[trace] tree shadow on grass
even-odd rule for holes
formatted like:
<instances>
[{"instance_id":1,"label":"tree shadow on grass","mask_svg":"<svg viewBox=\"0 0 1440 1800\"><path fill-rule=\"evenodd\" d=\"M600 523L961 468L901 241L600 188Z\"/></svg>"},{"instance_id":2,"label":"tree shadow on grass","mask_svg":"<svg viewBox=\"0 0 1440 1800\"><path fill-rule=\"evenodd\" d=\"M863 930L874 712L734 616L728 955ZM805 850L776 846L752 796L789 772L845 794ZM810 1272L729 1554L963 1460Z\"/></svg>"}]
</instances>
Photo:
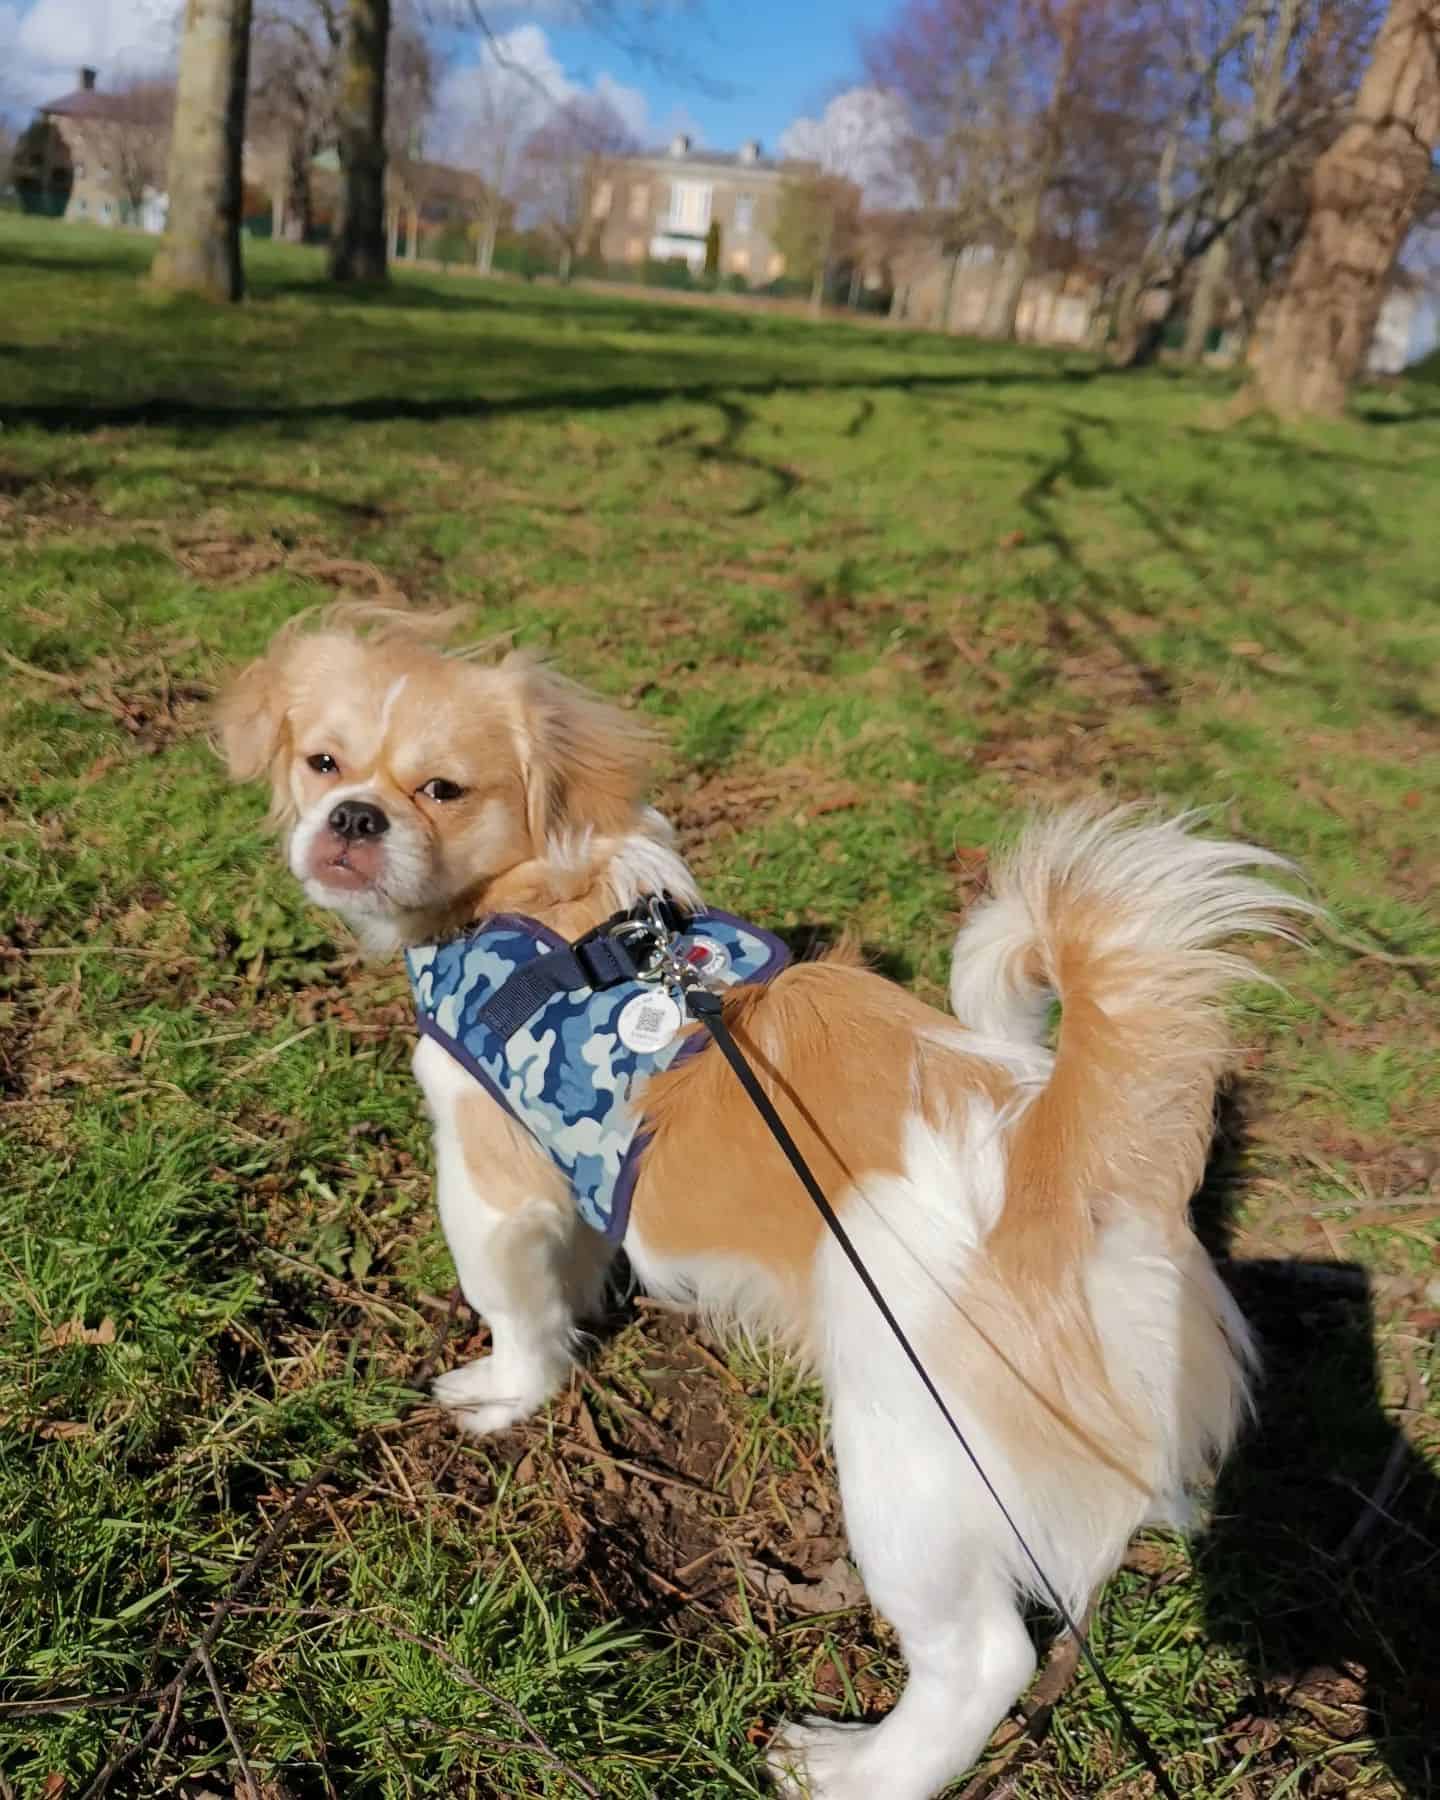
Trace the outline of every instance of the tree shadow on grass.
<instances>
[{"instance_id":1,"label":"tree shadow on grass","mask_svg":"<svg viewBox=\"0 0 1440 1800\"><path fill-rule=\"evenodd\" d=\"M1433 1602L1440 1573L1440 1480L1403 1433L1409 1407L1424 1397L1413 1392L1399 1423L1381 1400L1373 1286L1360 1264L1229 1258L1244 1130L1231 1106L1226 1111L1209 1177L1196 1203L1197 1224L1260 1342L1263 1360L1256 1418L1219 1480L1211 1526L1195 1548L1209 1638L1242 1654L1253 1676L1252 1689L1226 1727L1238 1754L1248 1754L1256 1793L1278 1792L1287 1779L1300 1781L1295 1793L1344 1796L1372 1756L1379 1755L1405 1794L1430 1794L1440 1776L1440 1611Z\"/></svg>"},{"instance_id":2,"label":"tree shadow on grass","mask_svg":"<svg viewBox=\"0 0 1440 1800\"><path fill-rule=\"evenodd\" d=\"M19 403L5 409L9 426L64 432L153 427L204 432L268 425L300 427L323 424L447 423L552 413L607 412L686 401L717 404L732 396L770 397L785 394L915 392L973 387L1002 388L1082 382L1098 378L1099 371L969 370L952 374L877 374L838 380L827 374L792 376L776 373L751 379L574 385L566 382L516 395L492 396L457 393L430 395L382 393L308 404L277 400L199 400L168 393L114 402L67 399Z\"/></svg>"},{"instance_id":3,"label":"tree shadow on grass","mask_svg":"<svg viewBox=\"0 0 1440 1800\"><path fill-rule=\"evenodd\" d=\"M1132 559L1109 558L1102 567L1064 524L1059 503L1067 492L1104 492L1118 500L1154 546L1185 570L1197 593L1214 592L1204 620L1186 616L1186 638L1203 649L1209 666L1220 668L1234 660L1232 595L1215 585L1226 578L1134 484L1116 479L1095 460L1088 441L1092 433L1116 434L1116 421L1061 407L1061 447L1042 464L1019 498L1030 523L1030 541L1047 545L1072 579L1063 594L1047 602L1060 622L1060 608L1069 607L1082 617L1094 638L1125 661L1145 699L1168 710L1179 704L1171 675L1147 656L1122 618L1149 620L1158 632L1168 624L1165 608L1134 570ZM1360 490L1364 480L1384 471L1384 463L1300 444L1284 437L1250 435L1217 440L1217 447L1265 451L1293 468L1297 491L1309 494L1307 517L1343 526L1353 543L1371 544L1378 534L1374 513ZM1210 529L1231 547L1246 546L1257 563L1286 563L1324 574L1334 569L1337 552L1329 547L1300 548L1292 535L1254 503L1243 482L1218 480L1191 499ZM1259 684L1281 689L1299 687L1340 703L1351 697L1345 676L1319 666L1308 642L1289 629L1273 607L1256 630L1290 666L1252 657L1246 673ZM1440 718L1409 682L1389 678L1373 664L1370 675L1389 712L1423 728L1440 728ZM1314 606L1334 625L1345 623L1321 602Z\"/></svg>"}]
</instances>

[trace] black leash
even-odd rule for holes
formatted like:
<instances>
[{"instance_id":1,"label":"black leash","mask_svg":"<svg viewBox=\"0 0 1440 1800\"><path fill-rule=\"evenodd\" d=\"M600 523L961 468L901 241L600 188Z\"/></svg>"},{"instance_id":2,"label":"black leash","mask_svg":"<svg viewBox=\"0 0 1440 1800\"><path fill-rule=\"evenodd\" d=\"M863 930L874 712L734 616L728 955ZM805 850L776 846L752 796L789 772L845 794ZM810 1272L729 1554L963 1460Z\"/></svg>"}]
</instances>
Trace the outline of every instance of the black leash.
<instances>
[{"instance_id":1,"label":"black leash","mask_svg":"<svg viewBox=\"0 0 1440 1800\"><path fill-rule=\"evenodd\" d=\"M690 1014L702 1024L725 1058L840 1247L994 1503L1009 1526L1057 1615L1076 1641L1081 1654L1165 1800L1180 1800L1155 1748L1091 1649L1087 1636L1072 1615L999 1494L831 1204L723 1020L722 996L692 982L685 984L684 993Z\"/></svg>"}]
</instances>

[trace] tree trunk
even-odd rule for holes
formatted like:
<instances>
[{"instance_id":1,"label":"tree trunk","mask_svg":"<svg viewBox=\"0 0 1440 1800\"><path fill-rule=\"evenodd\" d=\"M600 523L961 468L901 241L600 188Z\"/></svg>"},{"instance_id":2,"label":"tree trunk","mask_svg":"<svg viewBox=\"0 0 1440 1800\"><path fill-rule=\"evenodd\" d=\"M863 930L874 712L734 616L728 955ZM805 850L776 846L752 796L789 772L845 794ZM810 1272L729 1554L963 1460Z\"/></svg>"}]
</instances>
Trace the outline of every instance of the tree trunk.
<instances>
[{"instance_id":1,"label":"tree trunk","mask_svg":"<svg viewBox=\"0 0 1440 1800\"><path fill-rule=\"evenodd\" d=\"M1010 340L1015 337L1020 303L1025 282L1029 275L1031 260L1031 243L1018 241L999 261L988 292L982 332L985 337Z\"/></svg>"},{"instance_id":2,"label":"tree trunk","mask_svg":"<svg viewBox=\"0 0 1440 1800\"><path fill-rule=\"evenodd\" d=\"M498 231L498 218L495 210L488 210L482 220L477 245L477 271L484 276L492 273L494 253Z\"/></svg>"},{"instance_id":3,"label":"tree trunk","mask_svg":"<svg viewBox=\"0 0 1440 1800\"><path fill-rule=\"evenodd\" d=\"M1230 260L1230 241L1228 236L1220 236L1212 242L1202 259L1187 319L1182 355L1186 363L1199 363L1204 357L1209 336L1215 321Z\"/></svg>"},{"instance_id":4,"label":"tree trunk","mask_svg":"<svg viewBox=\"0 0 1440 1800\"><path fill-rule=\"evenodd\" d=\"M387 50L390 28L390 0L350 0L342 80L337 111L337 134L342 173L342 192L339 227L332 246L330 273L334 281L384 281L387 276L385 213L385 89Z\"/></svg>"},{"instance_id":5,"label":"tree trunk","mask_svg":"<svg viewBox=\"0 0 1440 1800\"><path fill-rule=\"evenodd\" d=\"M300 132L291 141L287 150L286 179L286 194L284 210L284 236L290 241L303 244L308 238L311 221L310 167L310 146L306 134Z\"/></svg>"},{"instance_id":6,"label":"tree trunk","mask_svg":"<svg viewBox=\"0 0 1440 1800\"><path fill-rule=\"evenodd\" d=\"M1430 177L1432 153L1440 133L1440 0L1392 0L1357 99L1354 121L1316 163L1310 182L1308 221L1292 267L1278 292L1262 307L1252 364L1260 402L1281 416L1337 416L1343 411L1349 386L1363 368L1390 276Z\"/></svg>"},{"instance_id":7,"label":"tree trunk","mask_svg":"<svg viewBox=\"0 0 1440 1800\"><path fill-rule=\"evenodd\" d=\"M187 0L175 105L168 178L169 200L165 231L151 270L150 281L164 290L195 293L217 301L236 301L243 297L244 279L240 245L242 198L241 162L248 73L251 0Z\"/></svg>"}]
</instances>

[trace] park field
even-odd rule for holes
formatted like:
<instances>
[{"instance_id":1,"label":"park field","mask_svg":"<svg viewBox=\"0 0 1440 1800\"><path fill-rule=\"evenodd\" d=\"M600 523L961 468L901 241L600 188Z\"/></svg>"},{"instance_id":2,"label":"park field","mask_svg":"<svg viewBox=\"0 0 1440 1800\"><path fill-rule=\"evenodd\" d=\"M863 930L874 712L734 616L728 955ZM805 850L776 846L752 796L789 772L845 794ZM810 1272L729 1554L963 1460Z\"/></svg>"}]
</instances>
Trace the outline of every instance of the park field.
<instances>
[{"instance_id":1,"label":"park field","mask_svg":"<svg viewBox=\"0 0 1440 1800\"><path fill-rule=\"evenodd\" d=\"M484 1340L462 1307L433 1212L402 973L359 961L332 921L307 911L266 835L262 794L228 789L206 734L216 684L294 612L344 595L470 605L477 635L510 634L661 726L669 745L658 790L713 901L816 938L853 925L889 973L938 1000L955 920L983 883L987 850L1039 802L1093 794L1211 808L1218 825L1294 856L1334 919L1311 953L1272 946L1234 1012L1241 1052L1198 1217L1267 1350L1258 1418L1195 1539L1145 1538L1100 1600L1094 1644L1189 1796L1423 1796L1440 1776L1440 1432L1431 1384L1440 1311L1440 504L1440 389L1420 381L1360 392L1347 423L1287 432L1234 412L1231 379L1206 373L1115 374L1090 357L542 287L413 273L373 296L331 292L314 253L257 246L249 302L221 312L145 292L146 241L1 216L0 253L0 1795L82 1796L148 1732L111 1793L311 1796L725 1796L757 1794L767 1733L796 1710L863 1718L892 1702L900 1669L847 1564L816 1393L764 1348L729 1346L629 1297L570 1391L533 1425L483 1445L460 1442L414 1382ZM1036 1800L1152 1792L1088 1676L1079 1676L1026 1757L962 1790ZM212 1621L219 1625L177 1706L155 1699ZM285 1534L245 1587L232 1587L277 1522Z\"/></svg>"}]
</instances>

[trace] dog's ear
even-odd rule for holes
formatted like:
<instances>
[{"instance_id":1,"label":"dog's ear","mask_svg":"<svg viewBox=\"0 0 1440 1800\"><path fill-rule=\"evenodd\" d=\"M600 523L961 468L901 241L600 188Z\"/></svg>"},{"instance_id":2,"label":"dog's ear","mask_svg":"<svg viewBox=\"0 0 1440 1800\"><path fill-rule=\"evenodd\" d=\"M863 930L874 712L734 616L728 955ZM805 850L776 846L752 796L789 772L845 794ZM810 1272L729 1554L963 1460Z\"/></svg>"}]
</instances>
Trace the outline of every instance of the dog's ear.
<instances>
[{"instance_id":1,"label":"dog's ear","mask_svg":"<svg viewBox=\"0 0 1440 1800\"><path fill-rule=\"evenodd\" d=\"M245 783L272 771L286 740L287 689L283 658L271 651L251 662L232 679L220 696L214 714L219 746L232 780Z\"/></svg>"},{"instance_id":2,"label":"dog's ear","mask_svg":"<svg viewBox=\"0 0 1440 1800\"><path fill-rule=\"evenodd\" d=\"M647 787L656 743L655 734L640 721L522 653L514 653L502 667L518 682L520 754L524 771L528 830L537 851L559 831L591 829L599 835L620 835L632 829Z\"/></svg>"}]
</instances>

